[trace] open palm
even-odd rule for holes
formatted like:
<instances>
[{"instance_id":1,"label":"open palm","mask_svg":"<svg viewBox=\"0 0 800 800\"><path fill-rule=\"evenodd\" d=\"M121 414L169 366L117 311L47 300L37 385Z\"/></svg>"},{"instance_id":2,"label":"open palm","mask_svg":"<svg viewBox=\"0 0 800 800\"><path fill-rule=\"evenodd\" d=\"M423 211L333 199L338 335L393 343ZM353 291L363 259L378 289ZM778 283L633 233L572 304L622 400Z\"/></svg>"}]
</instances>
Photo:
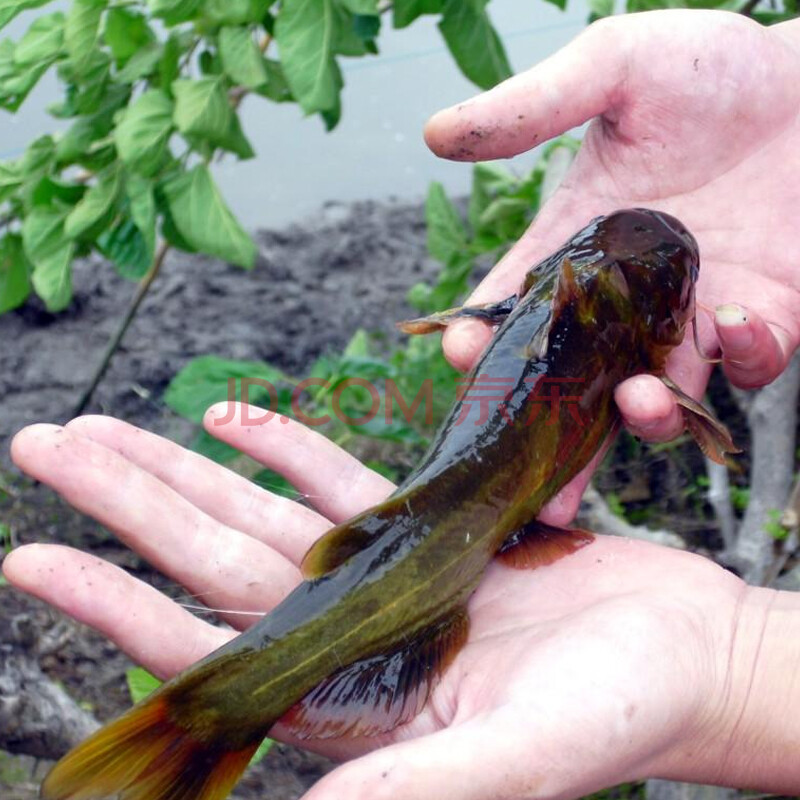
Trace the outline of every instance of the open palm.
<instances>
[{"instance_id":1,"label":"open palm","mask_svg":"<svg viewBox=\"0 0 800 800\"><path fill-rule=\"evenodd\" d=\"M322 779L308 798L509 798L573 796L632 777L669 773L673 748L702 738L700 719L715 729L707 714L725 677L737 605L747 590L737 579L702 558L637 542L599 536L589 547L549 567L524 572L493 564L470 603L471 628L469 642L446 672L420 716L391 734L373 739L308 742L304 745L337 757L356 758ZM239 630L255 620L236 611L268 611L301 579L297 564L307 548L326 528L385 498L393 486L321 436L293 422L243 426L236 421L216 426L226 407L211 408L206 428L286 476L318 511L264 491L239 476L165 440L110 418L83 417L62 428L40 425L22 431L11 449L18 465L113 530L119 538L211 606L229 611L219 615ZM14 551L3 566L9 581L100 630L151 671L166 679L222 644L234 633L199 620L156 590L95 557L61 546L30 545Z\"/></svg>"},{"instance_id":2,"label":"open palm","mask_svg":"<svg viewBox=\"0 0 800 800\"><path fill-rule=\"evenodd\" d=\"M796 213L800 200L800 21L765 28L742 16L726 12L669 10L609 18L593 25L554 56L486 93L434 116L426 129L427 142L439 156L472 161L514 156L591 119L582 148L560 188L546 204L528 231L477 289L470 302L496 301L516 292L526 271L594 217L624 207L647 206L675 214L692 232L700 244L701 266L697 299L710 310L720 304L739 303L714 325L703 310L698 313L704 351L712 354L721 343L726 371L737 386L761 386L777 377L800 341L800 240ZM632 430L649 438L670 438L679 432L682 423L669 393L654 378L640 377L618 387L617 401ZM471 365L488 340L489 330L475 322L458 322L446 333L444 345L449 358L462 369ZM687 341L667 362L670 376L695 398L703 393L710 370ZM561 522L572 517L590 472L569 486L553 519Z\"/></svg>"}]
</instances>

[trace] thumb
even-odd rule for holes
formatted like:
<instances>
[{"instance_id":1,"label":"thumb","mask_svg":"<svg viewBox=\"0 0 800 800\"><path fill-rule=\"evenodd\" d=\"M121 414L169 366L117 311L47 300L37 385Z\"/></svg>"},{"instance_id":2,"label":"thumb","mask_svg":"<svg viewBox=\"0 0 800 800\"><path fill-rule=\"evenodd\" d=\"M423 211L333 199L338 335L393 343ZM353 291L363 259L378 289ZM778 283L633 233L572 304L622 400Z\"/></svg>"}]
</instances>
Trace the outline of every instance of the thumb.
<instances>
[{"instance_id":1,"label":"thumb","mask_svg":"<svg viewBox=\"0 0 800 800\"><path fill-rule=\"evenodd\" d=\"M610 41L610 23L601 21L592 25L562 49L536 66L459 105L440 111L429 120L425 129L425 138L428 145L438 156L455 160L472 161L512 157L563 133L611 109L617 86L621 85L625 70L624 38L616 36Z\"/></svg>"}]
</instances>

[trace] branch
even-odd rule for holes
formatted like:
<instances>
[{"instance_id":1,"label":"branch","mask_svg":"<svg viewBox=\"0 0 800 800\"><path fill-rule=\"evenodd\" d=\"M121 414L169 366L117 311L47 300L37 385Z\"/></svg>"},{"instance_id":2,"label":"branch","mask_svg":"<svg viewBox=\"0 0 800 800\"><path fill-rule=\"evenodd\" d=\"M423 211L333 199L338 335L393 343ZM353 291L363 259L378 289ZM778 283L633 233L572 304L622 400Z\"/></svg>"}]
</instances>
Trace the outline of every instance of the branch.
<instances>
[{"instance_id":1,"label":"branch","mask_svg":"<svg viewBox=\"0 0 800 800\"><path fill-rule=\"evenodd\" d=\"M578 516L582 523L587 525L589 529L605 534L644 540L661 545L668 546L678 549L686 549L686 545L683 539L675 533L664 530L652 530L644 526L635 526L622 519L614 514L603 497L591 483L585 491Z\"/></svg>"},{"instance_id":2,"label":"branch","mask_svg":"<svg viewBox=\"0 0 800 800\"><path fill-rule=\"evenodd\" d=\"M91 401L95 391L105 374L113 357L120 345L141 304L159 273L170 246L165 240L161 245L148 272L139 284L137 291L117 331L108 344L105 351L89 385L80 398L72 413L73 418L83 413Z\"/></svg>"},{"instance_id":3,"label":"branch","mask_svg":"<svg viewBox=\"0 0 800 800\"><path fill-rule=\"evenodd\" d=\"M723 542L724 551L719 560L726 561L726 554L732 553L735 547L736 539L736 520L730 498L730 485L727 467L706 457L705 461L707 474L709 479L709 488L707 494L707 498L714 511Z\"/></svg>"},{"instance_id":4,"label":"branch","mask_svg":"<svg viewBox=\"0 0 800 800\"><path fill-rule=\"evenodd\" d=\"M750 500L740 527L734 552L736 565L742 570L743 577L751 584L762 584L769 573L773 559L774 539L764 528L771 511L785 508L793 480L797 418L797 399L800 388L800 355L794 357L784 372L776 381L757 392L748 408L747 417L752 436L750 488Z\"/></svg>"},{"instance_id":5,"label":"branch","mask_svg":"<svg viewBox=\"0 0 800 800\"><path fill-rule=\"evenodd\" d=\"M54 759L61 756L100 727L94 717L84 710L59 686L43 673L36 660L36 653L27 653L25 625L29 620L26 615L20 615L0 632L0 748L13 753L30 755L39 758Z\"/></svg>"}]
</instances>

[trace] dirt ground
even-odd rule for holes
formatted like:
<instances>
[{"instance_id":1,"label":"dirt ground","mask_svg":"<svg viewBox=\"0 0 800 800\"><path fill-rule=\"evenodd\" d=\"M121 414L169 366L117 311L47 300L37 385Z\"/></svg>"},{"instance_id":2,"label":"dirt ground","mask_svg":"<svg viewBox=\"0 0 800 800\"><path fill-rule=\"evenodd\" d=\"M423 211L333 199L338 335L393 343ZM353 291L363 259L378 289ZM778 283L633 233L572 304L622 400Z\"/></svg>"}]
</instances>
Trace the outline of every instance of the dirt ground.
<instances>
[{"instance_id":1,"label":"dirt ground","mask_svg":"<svg viewBox=\"0 0 800 800\"><path fill-rule=\"evenodd\" d=\"M260 257L251 273L204 257L172 253L111 366L90 410L116 416L186 443L195 431L163 405L161 397L172 376L194 356L210 353L225 357L263 360L299 375L322 352L339 350L360 326L368 330L389 329L393 320L409 316L404 297L411 284L434 277L438 266L427 256L423 209L418 205L363 203L347 206L329 203L303 225L256 234ZM15 431L35 421L65 421L135 289L104 264L95 260L75 267L75 301L68 311L53 316L35 301L0 318L0 521L10 526L15 544L37 541L67 543L105 558L162 587L168 584L94 522L74 512L45 487L26 482L12 469L7 447ZM107 641L7 587L0 587L0 627L24 619L43 635L57 628L62 646L39 660L43 669L102 720L112 717L130 704L123 673L131 663ZM252 769L236 790L237 798L297 799L331 765L323 759L277 744L260 765ZM8 800L26 800L37 796L37 783L46 765L31 759L10 761L0 752L0 795Z\"/></svg>"}]
</instances>

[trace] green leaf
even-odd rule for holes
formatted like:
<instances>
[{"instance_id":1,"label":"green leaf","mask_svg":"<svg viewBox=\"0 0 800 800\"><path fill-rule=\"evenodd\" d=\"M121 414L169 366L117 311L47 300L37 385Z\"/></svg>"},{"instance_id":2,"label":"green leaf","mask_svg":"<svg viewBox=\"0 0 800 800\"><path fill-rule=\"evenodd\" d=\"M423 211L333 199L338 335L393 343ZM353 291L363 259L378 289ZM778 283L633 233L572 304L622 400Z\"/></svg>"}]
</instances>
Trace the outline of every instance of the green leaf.
<instances>
[{"instance_id":1,"label":"green leaf","mask_svg":"<svg viewBox=\"0 0 800 800\"><path fill-rule=\"evenodd\" d=\"M71 63L77 74L81 75L88 65L98 46L100 21L108 0L73 0L67 16L64 31L64 40Z\"/></svg>"},{"instance_id":2,"label":"green leaf","mask_svg":"<svg viewBox=\"0 0 800 800\"><path fill-rule=\"evenodd\" d=\"M126 192L129 199L131 216L133 221L143 237L148 257L148 261L152 261L155 251L155 236L156 210L153 183L136 175L130 175L126 182Z\"/></svg>"},{"instance_id":3,"label":"green leaf","mask_svg":"<svg viewBox=\"0 0 800 800\"><path fill-rule=\"evenodd\" d=\"M355 29L355 17L346 8L334 2L334 34L333 49L334 53L349 56L361 56L367 53L368 49L363 38L358 35Z\"/></svg>"},{"instance_id":4,"label":"green leaf","mask_svg":"<svg viewBox=\"0 0 800 800\"><path fill-rule=\"evenodd\" d=\"M22 104L39 79L50 66L49 62L38 63L21 68L15 61L15 43L7 39L0 42L0 107L14 113Z\"/></svg>"},{"instance_id":5,"label":"green leaf","mask_svg":"<svg viewBox=\"0 0 800 800\"><path fill-rule=\"evenodd\" d=\"M55 160L56 147L52 136L46 134L36 139L28 146L20 164L22 173L26 181L38 180L49 172Z\"/></svg>"},{"instance_id":6,"label":"green leaf","mask_svg":"<svg viewBox=\"0 0 800 800\"><path fill-rule=\"evenodd\" d=\"M29 184L26 188L24 197L26 210L30 210L37 206L43 206L50 210L62 208L66 206L70 208L79 202L86 190L83 185L58 181L46 176L37 182ZM68 213L65 208L64 213Z\"/></svg>"},{"instance_id":7,"label":"green leaf","mask_svg":"<svg viewBox=\"0 0 800 800\"><path fill-rule=\"evenodd\" d=\"M113 115L126 104L129 97L128 87L114 86L108 88L101 105L95 113L79 117L73 124L58 140L56 146L56 157L59 164L64 165L75 163L82 163L90 155L94 143L101 139L106 139L113 128Z\"/></svg>"},{"instance_id":8,"label":"green leaf","mask_svg":"<svg viewBox=\"0 0 800 800\"><path fill-rule=\"evenodd\" d=\"M464 75L484 90L511 76L511 69L499 37L492 26L485 9L477 10L475 3L464 0L444 0L444 16L439 24L439 28L453 56Z\"/></svg>"},{"instance_id":9,"label":"green leaf","mask_svg":"<svg viewBox=\"0 0 800 800\"><path fill-rule=\"evenodd\" d=\"M190 171L168 181L163 186L173 221L180 234L196 249L249 269L254 265L256 253L255 245L250 237L242 228L224 202L206 166L198 165Z\"/></svg>"},{"instance_id":10,"label":"green leaf","mask_svg":"<svg viewBox=\"0 0 800 800\"><path fill-rule=\"evenodd\" d=\"M70 75L69 79L79 85L79 91L74 101L76 112L80 114L90 114L98 111L105 101L111 72L111 61L109 55L102 50L98 49L89 54L79 74L75 69L71 61L65 62L61 68Z\"/></svg>"},{"instance_id":11,"label":"green leaf","mask_svg":"<svg viewBox=\"0 0 800 800\"><path fill-rule=\"evenodd\" d=\"M223 80L219 78L204 78L196 80L178 80L173 83L172 88L175 98L174 120L181 133L192 141L198 139L234 152L241 158L250 158L255 154L242 131L236 114L231 107Z\"/></svg>"},{"instance_id":12,"label":"green leaf","mask_svg":"<svg viewBox=\"0 0 800 800\"><path fill-rule=\"evenodd\" d=\"M153 89L144 93L128 108L113 134L120 158L133 170L143 175L153 175L161 166L167 153L169 138L172 131L173 104L171 100L163 91Z\"/></svg>"},{"instance_id":13,"label":"green leaf","mask_svg":"<svg viewBox=\"0 0 800 800\"><path fill-rule=\"evenodd\" d=\"M279 385L287 383L287 378L283 372L262 362L227 359L211 355L194 358L173 378L164 396L164 402L174 411L198 424L202 422L205 413L211 405L228 400L241 400L242 380L246 379L254 381L248 386L248 399L251 404L269 406L270 390L257 382L262 381L272 385L278 396Z\"/></svg>"},{"instance_id":14,"label":"green leaf","mask_svg":"<svg viewBox=\"0 0 800 800\"><path fill-rule=\"evenodd\" d=\"M98 238L96 244L101 253L111 260L118 273L125 279L137 281L143 278L152 264L152 254L148 252L148 245L143 235L131 218L124 215L111 229L103 232Z\"/></svg>"},{"instance_id":15,"label":"green leaf","mask_svg":"<svg viewBox=\"0 0 800 800\"><path fill-rule=\"evenodd\" d=\"M557 7L562 11L566 9L567 0L546 0Z\"/></svg>"},{"instance_id":16,"label":"green leaf","mask_svg":"<svg viewBox=\"0 0 800 800\"><path fill-rule=\"evenodd\" d=\"M149 7L153 16L161 18L168 27L188 21L192 20L196 18L203 4L204 0L149 0Z\"/></svg>"},{"instance_id":17,"label":"green leaf","mask_svg":"<svg viewBox=\"0 0 800 800\"><path fill-rule=\"evenodd\" d=\"M191 135L205 138L214 143L224 139L230 130L232 111L223 81L218 78L202 78L197 80L177 80L172 85L175 102L173 118L176 126L184 135Z\"/></svg>"},{"instance_id":18,"label":"green leaf","mask_svg":"<svg viewBox=\"0 0 800 800\"><path fill-rule=\"evenodd\" d=\"M23 303L31 292L30 277L32 267L24 252L22 241L22 237L18 234L11 233L4 236L0 241L0 314L17 307Z\"/></svg>"},{"instance_id":19,"label":"green leaf","mask_svg":"<svg viewBox=\"0 0 800 800\"><path fill-rule=\"evenodd\" d=\"M170 91L170 87L179 74L180 70L180 59L182 54L188 49L189 45L184 46L182 43L183 36L178 32L173 31L168 38L163 47L163 54L159 62L159 82L161 87L166 91Z\"/></svg>"},{"instance_id":20,"label":"green leaf","mask_svg":"<svg viewBox=\"0 0 800 800\"><path fill-rule=\"evenodd\" d=\"M280 62L268 59L264 59L264 63L268 76L268 81L266 85L258 88L257 91L260 95L264 96L276 102L292 102L294 99L282 68Z\"/></svg>"},{"instance_id":21,"label":"green leaf","mask_svg":"<svg viewBox=\"0 0 800 800\"><path fill-rule=\"evenodd\" d=\"M23 177L20 163L15 161L10 161L6 162L0 162L0 203L12 196L23 183Z\"/></svg>"},{"instance_id":22,"label":"green leaf","mask_svg":"<svg viewBox=\"0 0 800 800\"><path fill-rule=\"evenodd\" d=\"M440 183L435 182L430 185L425 207L427 230L427 241L430 254L438 260L446 264L451 263L453 259L461 254L466 247L467 239L467 232L463 222L456 209L447 197L443 187Z\"/></svg>"},{"instance_id":23,"label":"green leaf","mask_svg":"<svg viewBox=\"0 0 800 800\"><path fill-rule=\"evenodd\" d=\"M145 16L123 7L112 7L106 17L104 33L104 40L109 47L118 66L122 67L130 59L143 48L153 44L157 40L149 25Z\"/></svg>"},{"instance_id":24,"label":"green leaf","mask_svg":"<svg viewBox=\"0 0 800 800\"><path fill-rule=\"evenodd\" d=\"M341 81L341 75L333 56L336 33L333 0L284 0L275 25L275 35L280 53L282 66L293 95L307 114L334 109L337 103Z\"/></svg>"},{"instance_id":25,"label":"green leaf","mask_svg":"<svg viewBox=\"0 0 800 800\"><path fill-rule=\"evenodd\" d=\"M204 10L209 20L216 24L238 26L261 22L272 4L272 0L206 0Z\"/></svg>"},{"instance_id":26,"label":"green leaf","mask_svg":"<svg viewBox=\"0 0 800 800\"><path fill-rule=\"evenodd\" d=\"M52 0L0 0L0 29L6 26L16 15L25 10L30 9L37 8L48 4Z\"/></svg>"},{"instance_id":27,"label":"green leaf","mask_svg":"<svg viewBox=\"0 0 800 800\"><path fill-rule=\"evenodd\" d=\"M122 84L131 84L154 73L164 57L164 46L154 42L140 48L127 59L124 66L113 77L114 82Z\"/></svg>"},{"instance_id":28,"label":"green leaf","mask_svg":"<svg viewBox=\"0 0 800 800\"><path fill-rule=\"evenodd\" d=\"M161 686L162 682L154 676L141 667L134 667L126 670L126 679L131 698L133 703L139 703Z\"/></svg>"},{"instance_id":29,"label":"green leaf","mask_svg":"<svg viewBox=\"0 0 800 800\"><path fill-rule=\"evenodd\" d=\"M410 24L421 15L430 14L437 14L442 12L444 7L444 0L394 0L393 5L393 24L395 28L404 28Z\"/></svg>"},{"instance_id":30,"label":"green leaf","mask_svg":"<svg viewBox=\"0 0 800 800\"><path fill-rule=\"evenodd\" d=\"M614 12L614 0L588 0L588 3L590 11L590 18L592 21L598 19L608 16L611 16Z\"/></svg>"},{"instance_id":31,"label":"green leaf","mask_svg":"<svg viewBox=\"0 0 800 800\"><path fill-rule=\"evenodd\" d=\"M22 232L25 253L34 266L32 281L37 294L42 298L50 311L63 310L69 303L72 296L71 273L70 267L74 250L74 243L65 235L64 228L65 212L54 211L45 207L36 207L24 220Z\"/></svg>"},{"instance_id":32,"label":"green leaf","mask_svg":"<svg viewBox=\"0 0 800 800\"><path fill-rule=\"evenodd\" d=\"M263 57L247 28L223 27L219 33L219 49L224 69L226 73L235 83L248 88L254 89L266 83L268 79Z\"/></svg>"},{"instance_id":33,"label":"green leaf","mask_svg":"<svg viewBox=\"0 0 800 800\"><path fill-rule=\"evenodd\" d=\"M379 16L358 15L353 18L353 25L356 35L364 41L367 51L374 54L378 52L375 40L380 33L381 19Z\"/></svg>"},{"instance_id":34,"label":"green leaf","mask_svg":"<svg viewBox=\"0 0 800 800\"><path fill-rule=\"evenodd\" d=\"M14 62L20 66L28 66L42 62L52 63L61 53L64 39L64 13L57 12L40 17L33 22L26 33L19 41L14 50Z\"/></svg>"},{"instance_id":35,"label":"green leaf","mask_svg":"<svg viewBox=\"0 0 800 800\"><path fill-rule=\"evenodd\" d=\"M378 4L378 0L341 0L341 4L351 12L351 13L359 15L376 15L379 13Z\"/></svg>"},{"instance_id":36,"label":"green leaf","mask_svg":"<svg viewBox=\"0 0 800 800\"><path fill-rule=\"evenodd\" d=\"M120 183L119 174L116 170L113 174L99 181L89 189L82 199L68 215L65 221L64 230L67 236L74 239L78 237L97 223L111 210L118 196Z\"/></svg>"}]
</instances>

